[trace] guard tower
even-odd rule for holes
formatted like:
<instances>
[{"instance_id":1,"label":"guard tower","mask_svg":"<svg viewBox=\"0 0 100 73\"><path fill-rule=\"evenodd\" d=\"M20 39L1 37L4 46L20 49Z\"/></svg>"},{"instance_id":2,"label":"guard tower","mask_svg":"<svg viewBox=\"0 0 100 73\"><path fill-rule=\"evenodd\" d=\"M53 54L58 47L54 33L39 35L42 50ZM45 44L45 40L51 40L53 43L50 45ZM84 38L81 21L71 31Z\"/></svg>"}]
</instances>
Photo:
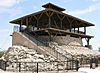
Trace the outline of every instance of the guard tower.
<instances>
[{"instance_id":1,"label":"guard tower","mask_svg":"<svg viewBox=\"0 0 100 73\"><path fill-rule=\"evenodd\" d=\"M20 44L18 45L23 45L33 49L37 50L45 55L45 54L49 54L50 55L58 61L66 61L75 60L79 60L79 61L82 66L82 62L84 64L88 64L90 63L90 59L95 56L95 57L99 58L100 57L100 53L95 51L91 50L92 48L89 42L90 42L90 39L94 37L93 36L87 35L86 30L87 27L94 26L94 24L88 22L70 15L63 12L66 9L57 6L51 3L48 3L42 6L43 8L44 6L44 10L39 11L25 16L21 17L10 22L10 23L17 24L18 24L19 28L19 30L17 34L15 36L13 33L13 39L14 37L13 44L13 45ZM82 39L84 39L85 38L87 43L84 47L83 44ZM72 68L73 70L74 62L73 61L72 64L69 66L67 66ZM34 47L36 46L37 48ZM23 36L24 34L24 38Z\"/></svg>"},{"instance_id":2,"label":"guard tower","mask_svg":"<svg viewBox=\"0 0 100 73\"><path fill-rule=\"evenodd\" d=\"M41 11L27 15L20 18L14 20L9 23L19 24L18 25L20 26L19 30L20 32L25 31L21 28L24 26L26 26L25 30L26 29L27 29L33 33L33 35L44 36L50 36L48 37L49 39L50 40L46 39L44 39L44 41L46 40L46 42L51 41L53 41L54 38L51 37L60 36L58 37L63 36L61 37L65 36L63 37L69 36L71 39L71 37L75 38L80 39L80 43L82 47L82 39L85 38L87 42L86 48L87 47L89 47L91 50L91 47L89 43L89 41L92 37L93 39L93 36L90 36L86 34L86 28L92 26L94 26L94 24L88 22L81 19L75 17L68 14L63 13L63 11L66 9L57 6L53 4L49 3L46 4L41 7L44 7L45 9ZM82 31L80 31L80 28L84 30ZM66 44L66 42L63 42L62 44ZM64 41L68 41L66 40L68 39L64 40ZM59 42L61 43L61 41Z\"/></svg>"}]
</instances>

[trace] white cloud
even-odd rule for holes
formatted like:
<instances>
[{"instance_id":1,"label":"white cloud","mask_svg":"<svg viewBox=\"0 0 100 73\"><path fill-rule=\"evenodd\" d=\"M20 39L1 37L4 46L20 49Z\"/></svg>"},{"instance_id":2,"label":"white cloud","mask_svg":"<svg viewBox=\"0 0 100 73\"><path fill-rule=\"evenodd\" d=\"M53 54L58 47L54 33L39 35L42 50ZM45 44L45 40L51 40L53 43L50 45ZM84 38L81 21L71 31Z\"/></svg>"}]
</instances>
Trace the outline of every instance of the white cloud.
<instances>
[{"instance_id":1,"label":"white cloud","mask_svg":"<svg viewBox=\"0 0 100 73\"><path fill-rule=\"evenodd\" d=\"M0 33L4 34L2 33L7 33L11 31L7 29L2 29L1 28Z\"/></svg>"},{"instance_id":2,"label":"white cloud","mask_svg":"<svg viewBox=\"0 0 100 73\"><path fill-rule=\"evenodd\" d=\"M15 9L11 9L13 10L9 13L12 17L22 13L23 11L21 7L19 7Z\"/></svg>"},{"instance_id":3,"label":"white cloud","mask_svg":"<svg viewBox=\"0 0 100 73\"><path fill-rule=\"evenodd\" d=\"M18 6L19 7L15 7L15 5L21 3L22 1L26 1L24 0L0 0L0 15L7 14L11 15L9 16L14 15L12 16L22 13L22 8Z\"/></svg>"},{"instance_id":4,"label":"white cloud","mask_svg":"<svg viewBox=\"0 0 100 73\"><path fill-rule=\"evenodd\" d=\"M100 1L100 0L86 0L89 1L96 2Z\"/></svg>"},{"instance_id":5,"label":"white cloud","mask_svg":"<svg viewBox=\"0 0 100 73\"><path fill-rule=\"evenodd\" d=\"M99 1L97 0L91 0L95 2L95 1Z\"/></svg>"},{"instance_id":6,"label":"white cloud","mask_svg":"<svg viewBox=\"0 0 100 73\"><path fill-rule=\"evenodd\" d=\"M0 7L5 7L3 8L8 7L6 8L11 7L20 2L22 0L0 0Z\"/></svg>"},{"instance_id":7,"label":"white cloud","mask_svg":"<svg viewBox=\"0 0 100 73\"><path fill-rule=\"evenodd\" d=\"M9 13L7 14L10 14L12 17L22 13L23 11L22 7L19 7L15 8L7 9L4 11Z\"/></svg>"},{"instance_id":8,"label":"white cloud","mask_svg":"<svg viewBox=\"0 0 100 73\"><path fill-rule=\"evenodd\" d=\"M59 0L65 3L66 3L73 0Z\"/></svg>"},{"instance_id":9,"label":"white cloud","mask_svg":"<svg viewBox=\"0 0 100 73\"><path fill-rule=\"evenodd\" d=\"M24 10L20 7L17 7L13 8L0 8L0 17L1 19L3 15L9 15L11 17L15 16L22 13L23 11Z\"/></svg>"},{"instance_id":10,"label":"white cloud","mask_svg":"<svg viewBox=\"0 0 100 73\"><path fill-rule=\"evenodd\" d=\"M89 13L97 11L100 11L100 3L96 3L98 4L95 4L91 6L87 7L89 8L77 10L73 11L69 11L69 14L77 15L80 16L78 15L83 15ZM66 12L65 11L65 13L66 13Z\"/></svg>"}]
</instances>

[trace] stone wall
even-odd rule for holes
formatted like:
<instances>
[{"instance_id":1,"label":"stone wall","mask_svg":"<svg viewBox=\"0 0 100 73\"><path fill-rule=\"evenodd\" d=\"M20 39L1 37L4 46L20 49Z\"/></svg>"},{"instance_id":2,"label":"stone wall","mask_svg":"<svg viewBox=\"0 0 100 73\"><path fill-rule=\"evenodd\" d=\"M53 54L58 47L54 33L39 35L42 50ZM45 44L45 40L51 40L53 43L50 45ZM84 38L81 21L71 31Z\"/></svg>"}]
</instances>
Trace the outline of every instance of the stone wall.
<instances>
[{"instance_id":1,"label":"stone wall","mask_svg":"<svg viewBox=\"0 0 100 73\"><path fill-rule=\"evenodd\" d=\"M30 48L36 48L36 43L31 41L22 34L23 33L18 32L14 32L12 38L12 45L21 45L26 46Z\"/></svg>"},{"instance_id":2,"label":"stone wall","mask_svg":"<svg viewBox=\"0 0 100 73\"><path fill-rule=\"evenodd\" d=\"M50 42L50 38L52 42L56 42L60 45L64 45L62 44L67 45L72 45L70 44L75 45L83 45L82 40L81 38L70 37L70 35L66 35L68 36L57 36L53 37L52 35L51 39L49 36L38 36L38 39L45 42Z\"/></svg>"},{"instance_id":3,"label":"stone wall","mask_svg":"<svg viewBox=\"0 0 100 73\"><path fill-rule=\"evenodd\" d=\"M68 36L51 36L51 38L48 36L44 36L32 37L36 39L37 39L42 42L45 43L50 42L51 39L52 42L56 42L60 45L83 45L82 40L79 36L79 38L71 37L69 36L71 35L66 35ZM21 33L17 32L14 32L13 35L12 41L12 45L24 45L29 47L30 48L34 48L35 47L34 44L37 45L38 44L37 41L31 42L34 40L31 41L27 38Z\"/></svg>"}]
</instances>

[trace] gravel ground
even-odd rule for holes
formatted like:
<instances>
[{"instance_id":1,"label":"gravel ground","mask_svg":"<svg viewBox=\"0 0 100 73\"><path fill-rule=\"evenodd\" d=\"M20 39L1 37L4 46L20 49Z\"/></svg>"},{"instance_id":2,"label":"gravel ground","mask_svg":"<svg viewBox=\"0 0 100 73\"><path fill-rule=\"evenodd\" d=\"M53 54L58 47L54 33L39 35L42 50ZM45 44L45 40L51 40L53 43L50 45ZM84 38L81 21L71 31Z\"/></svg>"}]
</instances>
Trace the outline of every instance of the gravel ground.
<instances>
[{"instance_id":1,"label":"gravel ground","mask_svg":"<svg viewBox=\"0 0 100 73\"><path fill-rule=\"evenodd\" d=\"M79 71L84 71L88 73L100 73L100 67L99 67L95 69L85 68L80 68Z\"/></svg>"},{"instance_id":2,"label":"gravel ground","mask_svg":"<svg viewBox=\"0 0 100 73\"><path fill-rule=\"evenodd\" d=\"M62 71L58 72L60 73L100 73L100 67L99 67L95 69L85 68L80 68L78 72L76 71L66 71L68 72L64 71L66 72ZM0 69L0 73L37 73L35 72L28 72L30 71L26 72L14 72L4 71ZM50 72L52 71L47 71L49 72L38 72L41 73L59 73L56 71L57 72L54 71Z\"/></svg>"},{"instance_id":3,"label":"gravel ground","mask_svg":"<svg viewBox=\"0 0 100 73\"><path fill-rule=\"evenodd\" d=\"M38 72L41 73L88 73L84 71L77 71L79 72L75 71L58 71L60 72L56 71L49 71L45 72ZM12 72L0 70L0 73L37 73L35 72L28 72L30 71L26 72Z\"/></svg>"}]
</instances>

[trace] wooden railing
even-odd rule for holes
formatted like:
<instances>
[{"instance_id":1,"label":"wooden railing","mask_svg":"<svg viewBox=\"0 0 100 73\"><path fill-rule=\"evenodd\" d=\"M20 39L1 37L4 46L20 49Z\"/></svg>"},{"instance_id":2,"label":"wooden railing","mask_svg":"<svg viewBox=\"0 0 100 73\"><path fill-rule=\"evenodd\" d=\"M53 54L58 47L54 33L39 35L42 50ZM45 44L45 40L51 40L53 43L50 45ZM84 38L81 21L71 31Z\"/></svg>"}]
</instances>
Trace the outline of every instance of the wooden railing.
<instances>
[{"instance_id":1,"label":"wooden railing","mask_svg":"<svg viewBox=\"0 0 100 73\"><path fill-rule=\"evenodd\" d=\"M16 62L4 61L2 60L3 63L2 64L0 59L0 68L6 71L20 72L26 71L24 72L28 71L33 72L38 72L36 73L41 72L55 71L63 71L74 70L78 70L79 69L78 62L74 60L66 61L62 61L58 62L60 61L48 62ZM61 62L65 64L63 65L61 65Z\"/></svg>"}]
</instances>

